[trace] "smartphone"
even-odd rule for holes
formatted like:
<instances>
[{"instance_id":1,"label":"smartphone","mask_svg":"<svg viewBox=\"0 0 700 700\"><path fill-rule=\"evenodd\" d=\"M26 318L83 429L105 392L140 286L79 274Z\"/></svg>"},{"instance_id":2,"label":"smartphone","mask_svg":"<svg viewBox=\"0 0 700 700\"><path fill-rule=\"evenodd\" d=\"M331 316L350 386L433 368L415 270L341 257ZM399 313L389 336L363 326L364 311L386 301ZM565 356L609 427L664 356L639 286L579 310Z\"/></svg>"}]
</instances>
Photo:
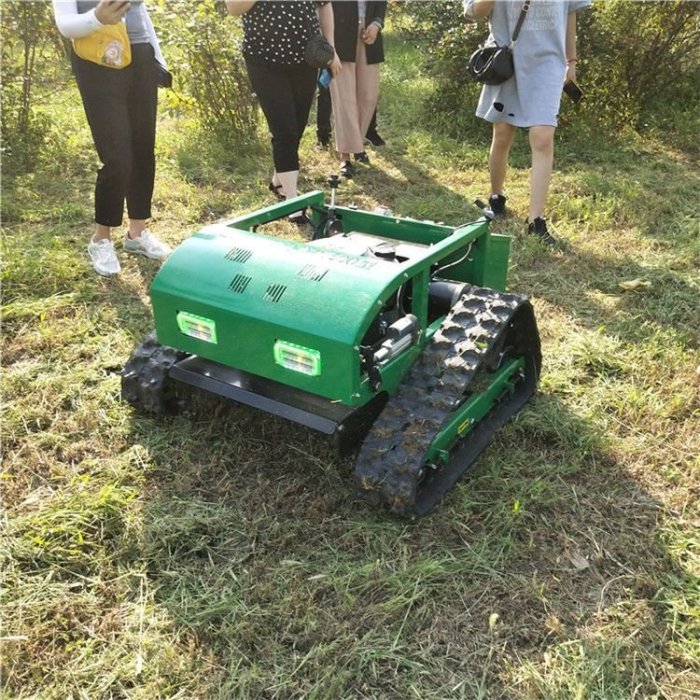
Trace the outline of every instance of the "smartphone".
<instances>
[{"instance_id":1,"label":"smartphone","mask_svg":"<svg viewBox=\"0 0 700 700\"><path fill-rule=\"evenodd\" d=\"M328 89L332 78L332 73L328 68L324 68L320 73L317 82L320 87L324 89Z\"/></svg>"},{"instance_id":2,"label":"smartphone","mask_svg":"<svg viewBox=\"0 0 700 700\"><path fill-rule=\"evenodd\" d=\"M583 97L583 92L579 86L575 82L571 81L567 81L563 87L563 92L571 99L573 103L578 103Z\"/></svg>"}]
</instances>

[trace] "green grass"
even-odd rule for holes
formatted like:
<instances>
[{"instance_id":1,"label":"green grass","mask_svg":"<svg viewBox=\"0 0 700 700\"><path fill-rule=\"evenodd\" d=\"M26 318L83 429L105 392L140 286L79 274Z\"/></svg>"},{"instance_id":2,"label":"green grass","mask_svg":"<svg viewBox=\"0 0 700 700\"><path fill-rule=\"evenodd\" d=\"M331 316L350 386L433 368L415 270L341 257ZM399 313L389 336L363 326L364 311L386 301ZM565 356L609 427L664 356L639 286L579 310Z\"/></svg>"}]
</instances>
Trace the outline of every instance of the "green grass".
<instances>
[{"instance_id":1,"label":"green grass","mask_svg":"<svg viewBox=\"0 0 700 700\"><path fill-rule=\"evenodd\" d=\"M507 194L518 218L494 225L515 237L509 287L533 296L543 343L544 366L539 395L505 429L431 517L411 525L385 517L356 498L351 488L352 463L336 457L319 436L245 408L216 403L162 422L138 417L119 400L119 369L152 323L147 291L157 263L129 258L119 279L95 277L86 259L95 159L74 88L55 94L51 113L58 128L39 170L4 181L3 448L2 684L7 698L404 698L690 699L700 695L700 517L697 500L700 441L700 227L696 207L700 192L698 165L667 143L627 133L590 140L569 127L559 135L549 214L568 250L550 254L522 235L528 192L527 148L522 134L515 147ZM487 195L487 126L458 142L436 133L422 105L432 85L419 71L417 51L394 41L382 78L381 130L389 145L371 153L373 165L339 190L342 203L389 206L399 214L460 224L478 216L472 199ZM176 245L204 223L267 205L268 144L233 154L199 134L189 115L166 114L160 122L154 231ZM303 189L321 187L336 165L330 153L314 151L312 127L303 141ZM636 279L650 283L628 292L619 283Z\"/></svg>"}]
</instances>

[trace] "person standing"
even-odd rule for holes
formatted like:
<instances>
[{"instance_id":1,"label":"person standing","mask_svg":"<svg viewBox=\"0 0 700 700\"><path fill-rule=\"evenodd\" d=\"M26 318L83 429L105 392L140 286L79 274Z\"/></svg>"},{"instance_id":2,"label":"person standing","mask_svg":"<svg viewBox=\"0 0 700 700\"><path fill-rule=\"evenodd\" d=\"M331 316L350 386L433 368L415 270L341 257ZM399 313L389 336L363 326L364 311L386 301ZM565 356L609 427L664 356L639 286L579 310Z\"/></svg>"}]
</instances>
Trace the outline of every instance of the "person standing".
<instances>
[{"instance_id":1,"label":"person standing","mask_svg":"<svg viewBox=\"0 0 700 700\"><path fill-rule=\"evenodd\" d=\"M320 31L329 43L333 45L333 13L329 3L303 0L252 1L225 0L228 12L233 15L243 15L243 53L252 89L256 94L271 133L274 169L269 188L280 200L296 196L299 171L299 144L306 126L314 95L318 69L305 62L304 53L308 40ZM335 77L342 67L335 53L328 66ZM296 223L301 224L307 221L303 213L290 218Z\"/></svg>"},{"instance_id":2,"label":"person standing","mask_svg":"<svg viewBox=\"0 0 700 700\"><path fill-rule=\"evenodd\" d=\"M332 111L330 89L319 87L317 98L317 111L316 126L317 148L324 149L328 148L331 138L331 117ZM385 141L378 132L377 127L377 110L376 107L371 120L364 141L377 148L386 145Z\"/></svg>"},{"instance_id":3,"label":"person standing","mask_svg":"<svg viewBox=\"0 0 700 700\"><path fill-rule=\"evenodd\" d=\"M146 221L151 218L151 205L155 174L155 149L157 94L160 73L165 70L165 64L153 26L144 3L139 1L100 0L91 2L82 0L53 0L54 17L61 35L73 40L91 36L105 26L125 22L131 50L131 63L120 69L82 59L71 47L70 60L94 142L102 166L97 175L95 190L95 227L88 246L88 252L96 273L103 275L115 275L121 270L111 237L112 229L122 225L125 200L130 223L124 234L123 250L156 259L165 258L172 250L146 229Z\"/></svg>"},{"instance_id":4,"label":"person standing","mask_svg":"<svg viewBox=\"0 0 700 700\"><path fill-rule=\"evenodd\" d=\"M506 216L506 198L503 193L509 154L517 127L528 129L531 154L530 199L527 232L538 237L546 245L553 246L557 241L548 231L544 213L553 166L554 138L563 85L567 82L576 80L577 47L576 42L576 12L592 4L590 0L532 0L526 13L520 33L513 49L515 73L513 77L498 85L483 85L476 115L493 124L489 163L491 187L489 205L496 216ZM490 35L488 42L503 46L509 45L524 4L523 0L463 0L465 15L473 20L489 16Z\"/></svg>"},{"instance_id":5,"label":"person standing","mask_svg":"<svg viewBox=\"0 0 700 700\"><path fill-rule=\"evenodd\" d=\"M370 163L364 148L364 140L377 105L379 90L379 64L384 61L382 33L387 5L387 1L361 0L332 0L335 23L335 47L344 69L330 85L336 136L336 148L340 157L340 174L349 178L353 176L353 165L350 159L353 153L357 162Z\"/></svg>"}]
</instances>

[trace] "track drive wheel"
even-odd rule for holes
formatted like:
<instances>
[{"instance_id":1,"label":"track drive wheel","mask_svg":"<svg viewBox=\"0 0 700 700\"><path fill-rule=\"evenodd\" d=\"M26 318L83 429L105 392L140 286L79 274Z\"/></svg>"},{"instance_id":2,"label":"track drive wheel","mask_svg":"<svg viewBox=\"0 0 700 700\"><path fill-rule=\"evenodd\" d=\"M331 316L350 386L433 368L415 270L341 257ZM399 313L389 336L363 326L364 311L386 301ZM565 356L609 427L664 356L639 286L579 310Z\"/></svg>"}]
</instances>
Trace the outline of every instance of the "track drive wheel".
<instances>
[{"instance_id":1,"label":"track drive wheel","mask_svg":"<svg viewBox=\"0 0 700 700\"><path fill-rule=\"evenodd\" d=\"M173 364L187 357L186 353L158 343L155 331L151 331L133 352L122 370L121 391L122 399L130 404L139 412L154 415L172 415L178 412L179 408L172 380L169 379L169 371Z\"/></svg>"}]
</instances>

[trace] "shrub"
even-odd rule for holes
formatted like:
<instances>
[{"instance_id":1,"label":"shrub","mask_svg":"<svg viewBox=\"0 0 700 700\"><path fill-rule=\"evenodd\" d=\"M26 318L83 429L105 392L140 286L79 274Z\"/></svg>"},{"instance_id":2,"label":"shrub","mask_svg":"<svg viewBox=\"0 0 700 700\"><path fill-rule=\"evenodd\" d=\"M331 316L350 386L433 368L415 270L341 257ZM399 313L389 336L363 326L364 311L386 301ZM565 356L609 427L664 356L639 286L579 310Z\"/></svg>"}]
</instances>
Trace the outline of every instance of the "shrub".
<instances>
[{"instance_id":1,"label":"shrub","mask_svg":"<svg viewBox=\"0 0 700 700\"><path fill-rule=\"evenodd\" d=\"M49 116L38 109L35 99L35 89L37 84L55 77L50 67L56 63L47 57L56 57L60 48L60 40L56 34L50 3L32 3L11 0L3 3L1 32L2 46L2 153L6 171L21 172L32 168L40 156L51 122Z\"/></svg>"},{"instance_id":2,"label":"shrub","mask_svg":"<svg viewBox=\"0 0 700 700\"><path fill-rule=\"evenodd\" d=\"M175 76L176 100L181 106L193 107L203 128L216 134L223 143L232 144L251 139L256 135L258 120L257 106L251 91L240 49L241 30L239 24L227 18L224 3L217 0L198 0L194 3L188 3L185 10L181 4L160 0L152 14L171 69Z\"/></svg>"}]
</instances>

